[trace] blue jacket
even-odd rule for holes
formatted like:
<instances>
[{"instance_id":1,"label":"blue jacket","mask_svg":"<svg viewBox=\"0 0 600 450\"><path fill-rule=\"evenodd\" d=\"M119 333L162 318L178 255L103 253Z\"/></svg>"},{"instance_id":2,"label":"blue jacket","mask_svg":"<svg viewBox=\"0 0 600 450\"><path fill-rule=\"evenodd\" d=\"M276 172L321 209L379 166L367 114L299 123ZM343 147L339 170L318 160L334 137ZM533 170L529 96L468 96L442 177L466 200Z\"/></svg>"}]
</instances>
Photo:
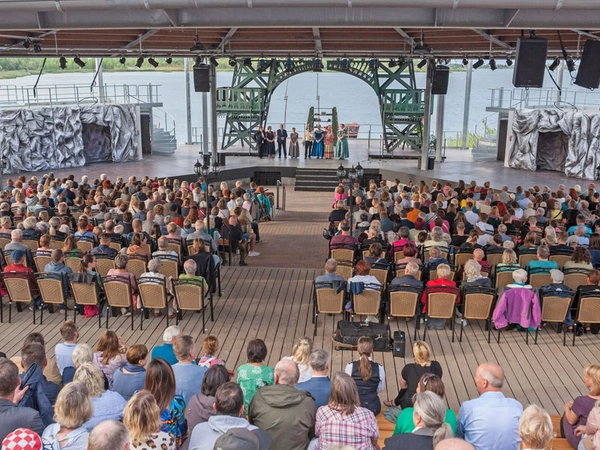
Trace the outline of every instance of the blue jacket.
<instances>
[{"instance_id":1,"label":"blue jacket","mask_svg":"<svg viewBox=\"0 0 600 450\"><path fill-rule=\"evenodd\" d=\"M18 406L26 406L37 410L40 414L42 421L46 427L54 422L53 418L54 412L51 404L45 392L45 387L46 381L41 368L37 364L33 363L25 373L20 376L21 380L24 380L24 385L29 386Z\"/></svg>"},{"instance_id":2,"label":"blue jacket","mask_svg":"<svg viewBox=\"0 0 600 450\"><path fill-rule=\"evenodd\" d=\"M330 394L331 388L331 382L329 377L313 376L311 379L305 382L299 383L296 386L297 389L309 392L315 400L315 405L317 409L322 406L325 406L328 402Z\"/></svg>"}]
</instances>

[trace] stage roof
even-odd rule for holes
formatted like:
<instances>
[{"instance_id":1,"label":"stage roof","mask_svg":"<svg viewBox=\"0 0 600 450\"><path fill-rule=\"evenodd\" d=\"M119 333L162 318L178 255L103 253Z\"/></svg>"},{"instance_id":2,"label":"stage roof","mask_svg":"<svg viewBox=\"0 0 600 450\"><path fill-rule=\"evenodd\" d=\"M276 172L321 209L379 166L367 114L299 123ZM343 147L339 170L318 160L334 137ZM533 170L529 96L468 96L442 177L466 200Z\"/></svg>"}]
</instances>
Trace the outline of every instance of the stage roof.
<instances>
[{"instance_id":1,"label":"stage roof","mask_svg":"<svg viewBox=\"0 0 600 450\"><path fill-rule=\"evenodd\" d=\"M570 57L579 57L586 39L600 39L600 0L409 0L151 0L0 0L0 56L130 56L185 56L288 57L397 57L401 56L455 58L489 56L490 50L495 57L514 54L517 38L521 36L529 37L531 33L550 40L549 57L562 54L557 29ZM196 50L191 52L196 34L200 43Z\"/></svg>"}]
</instances>

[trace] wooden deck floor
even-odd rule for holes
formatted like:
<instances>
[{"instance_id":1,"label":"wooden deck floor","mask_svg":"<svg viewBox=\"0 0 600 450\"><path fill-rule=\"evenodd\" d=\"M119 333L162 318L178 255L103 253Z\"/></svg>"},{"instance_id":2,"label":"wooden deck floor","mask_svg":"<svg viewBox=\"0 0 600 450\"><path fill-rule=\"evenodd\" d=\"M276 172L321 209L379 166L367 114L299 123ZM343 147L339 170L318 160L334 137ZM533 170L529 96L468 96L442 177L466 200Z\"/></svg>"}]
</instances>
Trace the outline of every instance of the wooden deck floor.
<instances>
[{"instance_id":1,"label":"wooden deck floor","mask_svg":"<svg viewBox=\"0 0 600 450\"><path fill-rule=\"evenodd\" d=\"M264 339L269 349L267 363L272 366L283 356L289 355L294 342L299 337L312 335L311 310L311 289L314 278L321 273L327 246L320 233L329 210L331 196L327 194L311 194L310 199L323 204L323 208L315 208L305 201L308 194L302 192L302 197L288 199L288 210L279 213L275 222L261 224L261 234L266 243L256 246L261 256L248 259L249 267L224 267L222 275L224 292L222 298L216 297L214 322L207 321L207 330L203 334L201 315L187 313L180 324L184 333L192 335L199 345L207 333L216 335L221 343L220 357L227 360L227 367L232 370L246 362L245 349L248 341L257 337ZM548 325L540 333L537 346L530 335L530 346L525 345L525 335L517 331L503 332L500 345L495 340L495 333L489 345L483 323L472 322L466 328L462 343L451 341L451 330L429 332L427 338L432 347L434 358L442 364L449 408L458 409L462 401L476 397L473 375L478 364L487 361L495 361L503 367L506 375L505 394L516 398L525 405L536 403L552 414L560 413L565 402L587 391L582 379L582 368L588 364L598 363L600 337L589 334L577 339L576 347L562 346L562 336ZM59 327L64 317L61 313L45 314L43 325L32 326L32 312L13 313L13 324L7 324L7 308L5 300L5 322L0 325L0 349L10 357L19 353L22 340L29 331L39 331L45 334L49 358L54 356L54 345L60 341ZM405 330L407 338L407 358L394 358L391 352L375 354L375 360L383 364L387 375L386 391L381 394L382 398L394 398L398 389L397 379L404 365L412 361L411 347L413 342L414 322L392 320L391 325L392 332L398 329ZM165 323L164 318L153 318L144 322L144 331L139 331L139 316L136 316L136 331L131 331L129 318L111 319L110 326L129 343L144 343L150 348L161 342ZM339 371L357 356L356 352L334 350L331 336L340 317L320 315L313 347L327 349L332 355L332 372ZM97 320L79 317L80 340L95 347L104 328L98 329Z\"/></svg>"}]
</instances>

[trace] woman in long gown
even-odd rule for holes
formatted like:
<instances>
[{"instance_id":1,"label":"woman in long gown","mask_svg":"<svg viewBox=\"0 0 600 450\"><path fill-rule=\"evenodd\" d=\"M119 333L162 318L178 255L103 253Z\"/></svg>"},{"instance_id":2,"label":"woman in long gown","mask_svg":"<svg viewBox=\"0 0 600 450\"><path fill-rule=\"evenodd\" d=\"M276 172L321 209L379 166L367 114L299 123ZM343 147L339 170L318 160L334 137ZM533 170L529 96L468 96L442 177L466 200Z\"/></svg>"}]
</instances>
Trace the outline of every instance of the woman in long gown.
<instances>
[{"instance_id":1,"label":"woman in long gown","mask_svg":"<svg viewBox=\"0 0 600 450\"><path fill-rule=\"evenodd\" d=\"M324 159L332 159L334 156L334 150L333 148L335 137L333 132L331 126L327 126L326 128L324 140Z\"/></svg>"},{"instance_id":2,"label":"woman in long gown","mask_svg":"<svg viewBox=\"0 0 600 450\"><path fill-rule=\"evenodd\" d=\"M335 159L345 159L349 157L348 138L348 134L345 128L344 124L340 124L337 133L338 142L337 143L335 153Z\"/></svg>"},{"instance_id":3,"label":"woman in long gown","mask_svg":"<svg viewBox=\"0 0 600 450\"><path fill-rule=\"evenodd\" d=\"M321 128L321 125L317 125L317 127L314 133L314 139L313 143L312 156L318 159L322 159L324 151L324 132Z\"/></svg>"},{"instance_id":4,"label":"woman in long gown","mask_svg":"<svg viewBox=\"0 0 600 450\"><path fill-rule=\"evenodd\" d=\"M292 132L290 134L290 141L289 154L290 158L298 158L299 156L299 136L295 128L292 128Z\"/></svg>"},{"instance_id":5,"label":"woman in long gown","mask_svg":"<svg viewBox=\"0 0 600 450\"><path fill-rule=\"evenodd\" d=\"M267 130L265 134L264 153L264 154L268 156L269 159L273 159L275 154L275 145L274 143L275 139L275 135L273 131L271 126L268 126Z\"/></svg>"}]
</instances>

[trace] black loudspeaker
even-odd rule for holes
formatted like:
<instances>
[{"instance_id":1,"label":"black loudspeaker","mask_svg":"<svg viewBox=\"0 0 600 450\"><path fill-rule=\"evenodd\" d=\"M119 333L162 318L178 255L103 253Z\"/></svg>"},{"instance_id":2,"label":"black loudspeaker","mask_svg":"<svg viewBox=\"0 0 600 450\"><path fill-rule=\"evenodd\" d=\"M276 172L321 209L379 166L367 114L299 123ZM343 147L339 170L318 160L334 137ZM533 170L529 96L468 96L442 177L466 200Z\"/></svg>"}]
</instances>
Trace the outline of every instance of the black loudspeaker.
<instances>
[{"instance_id":1,"label":"black loudspeaker","mask_svg":"<svg viewBox=\"0 0 600 450\"><path fill-rule=\"evenodd\" d=\"M600 85L600 41L591 40L587 40L585 44L575 82L575 84L588 89L597 89Z\"/></svg>"},{"instance_id":2,"label":"black loudspeaker","mask_svg":"<svg viewBox=\"0 0 600 450\"><path fill-rule=\"evenodd\" d=\"M432 94L437 95L443 95L447 94L449 77L449 67L440 65L439 65L434 68L432 83Z\"/></svg>"},{"instance_id":3,"label":"black loudspeaker","mask_svg":"<svg viewBox=\"0 0 600 450\"><path fill-rule=\"evenodd\" d=\"M195 92L210 92L210 66L205 64L201 64L193 66L194 82L194 86Z\"/></svg>"},{"instance_id":4,"label":"black loudspeaker","mask_svg":"<svg viewBox=\"0 0 600 450\"><path fill-rule=\"evenodd\" d=\"M405 333L402 331L395 331L393 338L393 357L400 357L404 358L405 356L406 342Z\"/></svg>"},{"instance_id":5,"label":"black loudspeaker","mask_svg":"<svg viewBox=\"0 0 600 450\"><path fill-rule=\"evenodd\" d=\"M544 74L546 63L548 44L548 40L541 38L519 38L517 42L516 55L513 76L513 84L515 87L538 88L543 87Z\"/></svg>"}]
</instances>

